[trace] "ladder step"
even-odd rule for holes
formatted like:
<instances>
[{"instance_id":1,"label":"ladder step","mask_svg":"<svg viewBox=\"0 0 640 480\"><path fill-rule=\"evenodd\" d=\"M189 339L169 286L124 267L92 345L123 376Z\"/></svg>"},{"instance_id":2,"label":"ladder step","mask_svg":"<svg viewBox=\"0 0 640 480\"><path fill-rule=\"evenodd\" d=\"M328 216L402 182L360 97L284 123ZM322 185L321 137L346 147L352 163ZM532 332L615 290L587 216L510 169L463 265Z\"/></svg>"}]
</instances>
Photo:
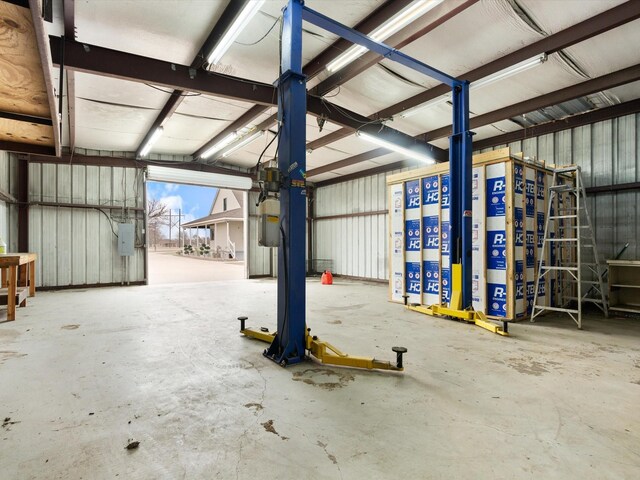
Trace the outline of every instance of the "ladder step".
<instances>
[{"instance_id":1,"label":"ladder step","mask_svg":"<svg viewBox=\"0 0 640 480\"><path fill-rule=\"evenodd\" d=\"M572 164L573 165L568 165L560 167L554 168L553 171L555 173L565 173L572 172L580 170L580 166Z\"/></svg>"},{"instance_id":2,"label":"ladder step","mask_svg":"<svg viewBox=\"0 0 640 480\"><path fill-rule=\"evenodd\" d=\"M541 310L546 310L563 312L568 313L578 313L578 309L570 309L558 307L544 306L538 306L534 305L532 314L536 309Z\"/></svg>"},{"instance_id":3,"label":"ladder step","mask_svg":"<svg viewBox=\"0 0 640 480\"><path fill-rule=\"evenodd\" d=\"M588 298L582 298L582 302L587 302L591 303L602 304L602 300L600 299L590 298L586 297ZM565 296L564 299L571 300L576 300L577 302L577 297L575 297Z\"/></svg>"},{"instance_id":4,"label":"ladder step","mask_svg":"<svg viewBox=\"0 0 640 480\"><path fill-rule=\"evenodd\" d=\"M574 242L578 240L577 238L548 238L550 239L546 239L543 241L552 242Z\"/></svg>"},{"instance_id":5,"label":"ladder step","mask_svg":"<svg viewBox=\"0 0 640 480\"><path fill-rule=\"evenodd\" d=\"M577 218L577 215L553 215L555 216L551 216L547 217L551 220L564 219L574 218Z\"/></svg>"},{"instance_id":6,"label":"ladder step","mask_svg":"<svg viewBox=\"0 0 640 480\"><path fill-rule=\"evenodd\" d=\"M578 267L574 267L556 266L544 266L543 264L542 269L545 270L556 270L573 271L577 271L578 269Z\"/></svg>"}]
</instances>

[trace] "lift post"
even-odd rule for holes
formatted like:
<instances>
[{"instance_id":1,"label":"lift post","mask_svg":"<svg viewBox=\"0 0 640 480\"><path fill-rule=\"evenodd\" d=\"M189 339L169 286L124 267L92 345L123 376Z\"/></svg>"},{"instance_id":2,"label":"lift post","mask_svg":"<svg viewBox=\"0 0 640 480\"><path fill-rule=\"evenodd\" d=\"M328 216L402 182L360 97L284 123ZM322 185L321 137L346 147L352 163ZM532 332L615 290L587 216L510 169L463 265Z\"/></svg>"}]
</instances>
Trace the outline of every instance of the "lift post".
<instances>
[{"instance_id":1,"label":"lift post","mask_svg":"<svg viewBox=\"0 0 640 480\"><path fill-rule=\"evenodd\" d=\"M272 343L263 354L282 365L297 363L304 359L306 351L328 363L369 368L388 368L387 363L365 358L362 362L341 352L330 344L310 335L306 325L305 273L306 205L305 186L306 156L306 79L302 72L302 21L307 21L340 37L446 84L452 89L453 117L453 134L450 141L451 217L451 249L460 279L457 286L458 301L446 307L447 315L463 318L469 317L471 305L471 236L472 140L469 128L469 82L459 80L453 77L304 6L304 0L289 0L283 15L280 74L278 85L278 116L279 120L278 167L284 179L280 189L281 242L278 252L278 277L277 334L241 328L243 334ZM407 350L395 346L399 364L394 369L402 369L402 354ZM348 356L352 360L342 364Z\"/></svg>"}]
</instances>

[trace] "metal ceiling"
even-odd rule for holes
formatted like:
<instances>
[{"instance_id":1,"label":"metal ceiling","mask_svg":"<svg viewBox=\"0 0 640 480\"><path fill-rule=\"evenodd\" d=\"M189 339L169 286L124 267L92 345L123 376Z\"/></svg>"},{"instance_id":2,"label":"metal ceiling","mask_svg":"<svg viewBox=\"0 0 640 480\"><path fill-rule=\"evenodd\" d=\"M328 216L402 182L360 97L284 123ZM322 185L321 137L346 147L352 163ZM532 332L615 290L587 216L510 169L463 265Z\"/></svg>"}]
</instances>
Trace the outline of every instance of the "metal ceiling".
<instances>
[{"instance_id":1,"label":"metal ceiling","mask_svg":"<svg viewBox=\"0 0 640 480\"><path fill-rule=\"evenodd\" d=\"M73 26L79 49L64 52L68 63L87 56L82 43L110 50L91 49L94 72L68 75L63 127L66 144L89 149L135 152L158 124L166 128L151 154L197 155L230 132L247 124L273 126L273 83L278 75L278 17L285 0L267 1L223 59L217 71L250 81L205 86L201 81L179 82L168 72L160 78L149 73L174 63L179 71L182 66L196 65L204 44L229 21L223 14L231 8L229 1L173 0L150 2L123 0L117 2L85 1L57 0L54 4L54 23L48 27L51 34L69 36ZM634 75L628 74L620 81L593 83L598 90L586 92L566 89L640 65L640 52L628 45L640 45L640 2L613 0L543 2L536 0L448 0L387 41L405 53L447 72L474 81L543 52L549 53L548 61L532 70L471 92L472 118L486 118L486 124L478 120L474 142L519 131L523 126L530 127L640 98L640 88ZM450 123L451 108L444 103L407 118L399 118L398 113L446 93L446 88L375 55L366 55L332 76L322 68L348 46L334 37L311 27L305 27L304 54L311 92L326 94L326 100L357 114L355 123L337 115L320 132L315 117L307 116L309 175L315 182L399 162L403 158L372 147L352 134L368 118L394 118L386 126L423 141L425 137L440 149L448 148L448 140L441 136ZM307 0L308 6L367 33L383 22L408 1L363 0L337 3L333 0ZM250 168L272 135L268 134L224 160L227 164ZM112 63L136 57L109 54L109 50L162 61L155 66L145 60L127 66L138 81L113 74L112 70L126 67ZM543 97L554 101L540 107L530 100ZM324 104L316 102L317 115Z\"/></svg>"}]
</instances>

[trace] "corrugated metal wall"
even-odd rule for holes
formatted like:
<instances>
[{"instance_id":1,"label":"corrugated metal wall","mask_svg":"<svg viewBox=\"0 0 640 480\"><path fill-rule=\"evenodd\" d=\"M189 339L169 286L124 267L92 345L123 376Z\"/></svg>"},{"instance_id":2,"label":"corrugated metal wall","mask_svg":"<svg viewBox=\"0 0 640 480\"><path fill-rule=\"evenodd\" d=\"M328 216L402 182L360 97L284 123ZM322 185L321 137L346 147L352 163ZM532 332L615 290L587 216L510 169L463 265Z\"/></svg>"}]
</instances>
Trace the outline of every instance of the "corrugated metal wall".
<instances>
[{"instance_id":1,"label":"corrugated metal wall","mask_svg":"<svg viewBox=\"0 0 640 480\"><path fill-rule=\"evenodd\" d=\"M318 188L316 192L314 231L314 259L332 259L335 273L350 276L377 279L388 279L387 230L387 214L361 214L387 209L386 173ZM576 163L582 167L586 186L599 186L640 181L640 136L638 129L640 113L525 140L509 145L514 153L523 152L527 156L558 164ZM640 192L629 191L616 193L601 193L590 197L589 207L596 234L600 255L605 259L613 258L627 241L630 245L623 258L640 259L640 210Z\"/></svg>"},{"instance_id":2,"label":"corrugated metal wall","mask_svg":"<svg viewBox=\"0 0 640 480\"><path fill-rule=\"evenodd\" d=\"M0 236L7 246L7 251L12 251L14 252L18 250L18 229L17 231L18 219L17 206L0 200ZM18 160L15 155L0 151L0 190L14 197L17 197L17 168Z\"/></svg>"},{"instance_id":3,"label":"corrugated metal wall","mask_svg":"<svg viewBox=\"0 0 640 480\"><path fill-rule=\"evenodd\" d=\"M333 272L342 275L373 279L388 279L387 247L388 237L388 225L386 175L384 173L318 188L315 194L315 208L313 228L313 258L319 260L331 260L333 264ZM396 173L403 170L397 170L390 173Z\"/></svg>"},{"instance_id":4,"label":"corrugated metal wall","mask_svg":"<svg viewBox=\"0 0 640 480\"><path fill-rule=\"evenodd\" d=\"M638 130L640 122L640 114L635 114L538 137L531 138L509 144L513 152L523 152L525 156L532 157L559 165L576 164L581 166L584 181L587 187L604 186L640 181L640 140ZM640 201L640 192L634 191L613 193L602 193L590 195L588 208L594 226L599 253L603 259L612 259L626 243L630 245L623 258L630 259L640 259L640 213L638 205Z\"/></svg>"},{"instance_id":5,"label":"corrugated metal wall","mask_svg":"<svg viewBox=\"0 0 640 480\"><path fill-rule=\"evenodd\" d=\"M142 169L133 168L35 163L29 163L29 200L32 204L29 213L29 250L38 253L37 286L51 287L56 286L107 284L126 282L145 281L144 223L144 189ZM132 257L119 257L116 234L119 222L131 222L135 224L136 254ZM77 207L67 206L34 205L38 202L49 204L75 204ZM93 206L96 208L84 208L80 206Z\"/></svg>"}]
</instances>

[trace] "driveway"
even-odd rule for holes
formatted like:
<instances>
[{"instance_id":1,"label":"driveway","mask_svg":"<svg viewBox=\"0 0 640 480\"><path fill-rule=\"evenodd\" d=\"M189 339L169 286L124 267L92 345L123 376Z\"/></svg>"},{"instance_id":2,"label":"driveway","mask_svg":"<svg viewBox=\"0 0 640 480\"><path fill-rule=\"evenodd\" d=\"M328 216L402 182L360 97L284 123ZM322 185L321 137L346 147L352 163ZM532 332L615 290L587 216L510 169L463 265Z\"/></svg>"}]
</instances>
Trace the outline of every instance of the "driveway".
<instances>
[{"instance_id":1,"label":"driveway","mask_svg":"<svg viewBox=\"0 0 640 480\"><path fill-rule=\"evenodd\" d=\"M226 262L200 259L187 256L180 256L175 254L176 248L164 251L149 249L149 284L153 285L177 283L190 283L225 280L239 280L244 278L244 262Z\"/></svg>"}]
</instances>

